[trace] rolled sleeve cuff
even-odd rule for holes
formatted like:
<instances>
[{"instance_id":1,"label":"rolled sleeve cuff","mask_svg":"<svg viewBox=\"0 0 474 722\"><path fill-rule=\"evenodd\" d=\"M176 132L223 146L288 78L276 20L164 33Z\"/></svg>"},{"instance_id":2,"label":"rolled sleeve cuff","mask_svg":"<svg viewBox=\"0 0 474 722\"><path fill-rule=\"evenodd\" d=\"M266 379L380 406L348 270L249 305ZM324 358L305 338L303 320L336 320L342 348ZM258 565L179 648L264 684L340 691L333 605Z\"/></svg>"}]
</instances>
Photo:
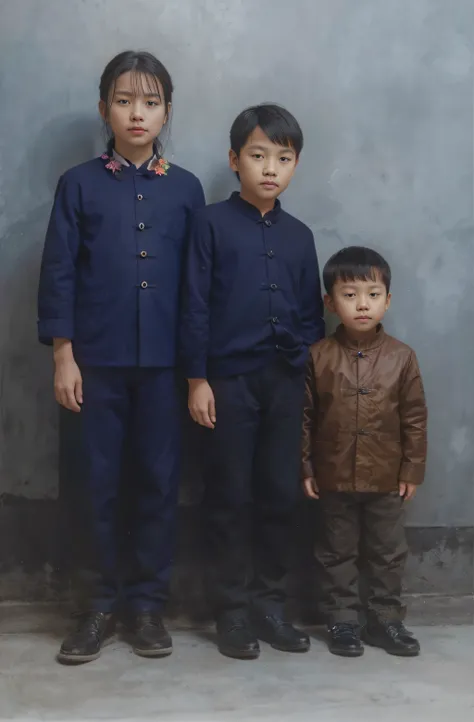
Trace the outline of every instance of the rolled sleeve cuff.
<instances>
[{"instance_id":1,"label":"rolled sleeve cuff","mask_svg":"<svg viewBox=\"0 0 474 722\"><path fill-rule=\"evenodd\" d=\"M38 319L38 337L40 342L46 345L53 345L53 338L63 338L72 340L74 333L73 322L67 319L56 318L52 319Z\"/></svg>"},{"instance_id":2,"label":"rolled sleeve cuff","mask_svg":"<svg viewBox=\"0 0 474 722\"><path fill-rule=\"evenodd\" d=\"M314 470L312 464L310 460L303 460L301 464L300 475L301 473L301 478L302 480L308 478L314 478Z\"/></svg>"},{"instance_id":3,"label":"rolled sleeve cuff","mask_svg":"<svg viewBox=\"0 0 474 722\"><path fill-rule=\"evenodd\" d=\"M184 362L183 366L184 374L187 379L203 379L207 378L207 360L194 360L190 361Z\"/></svg>"},{"instance_id":4,"label":"rolled sleeve cuff","mask_svg":"<svg viewBox=\"0 0 474 722\"><path fill-rule=\"evenodd\" d=\"M425 474L425 464L421 463L402 462L399 475L399 481L405 483L417 485L421 485L423 482Z\"/></svg>"}]
</instances>

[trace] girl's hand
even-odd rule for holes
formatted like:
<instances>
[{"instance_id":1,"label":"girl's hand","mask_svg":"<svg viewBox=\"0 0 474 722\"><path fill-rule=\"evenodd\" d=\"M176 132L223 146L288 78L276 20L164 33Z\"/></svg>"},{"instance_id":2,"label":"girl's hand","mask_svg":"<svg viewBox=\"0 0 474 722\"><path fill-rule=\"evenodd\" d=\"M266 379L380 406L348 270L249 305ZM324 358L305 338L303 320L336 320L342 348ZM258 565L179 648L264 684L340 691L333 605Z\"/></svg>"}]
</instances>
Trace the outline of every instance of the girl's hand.
<instances>
[{"instance_id":1,"label":"girl's hand","mask_svg":"<svg viewBox=\"0 0 474 722\"><path fill-rule=\"evenodd\" d=\"M55 371L54 382L54 388L56 401L65 408L79 414L81 410L80 406L83 402L82 379L81 373L75 361L72 351L72 345L70 341L63 339L54 339L54 346Z\"/></svg>"},{"instance_id":2,"label":"girl's hand","mask_svg":"<svg viewBox=\"0 0 474 722\"><path fill-rule=\"evenodd\" d=\"M216 414L214 394L207 380L205 379L189 379L189 391L188 406L192 419L197 423L207 428L214 429L216 421Z\"/></svg>"},{"instance_id":3,"label":"girl's hand","mask_svg":"<svg viewBox=\"0 0 474 722\"><path fill-rule=\"evenodd\" d=\"M311 499L319 499L319 490L315 479L311 477L303 479L303 490L306 496Z\"/></svg>"}]
</instances>

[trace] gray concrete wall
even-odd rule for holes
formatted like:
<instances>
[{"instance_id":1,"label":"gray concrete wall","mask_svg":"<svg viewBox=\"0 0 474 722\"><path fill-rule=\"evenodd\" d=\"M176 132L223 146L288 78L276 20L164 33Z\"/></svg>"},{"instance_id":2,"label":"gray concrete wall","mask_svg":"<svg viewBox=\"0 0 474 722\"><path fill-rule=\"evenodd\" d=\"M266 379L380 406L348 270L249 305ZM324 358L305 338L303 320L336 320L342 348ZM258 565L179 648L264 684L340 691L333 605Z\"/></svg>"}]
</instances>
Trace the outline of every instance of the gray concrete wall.
<instances>
[{"instance_id":1,"label":"gray concrete wall","mask_svg":"<svg viewBox=\"0 0 474 722\"><path fill-rule=\"evenodd\" d=\"M110 57L126 48L146 48L158 55L171 70L176 87L172 136L166 156L199 174L210 202L223 198L236 186L226 163L229 124L244 106L269 99L284 104L298 117L306 134L305 150L295 179L282 202L313 229L322 263L342 245L361 243L378 247L391 262L394 274L394 302L387 321L388 330L416 348L423 369L430 411L430 454L426 486L412 506L409 518L412 551L406 585L413 592L470 594L472 590L474 507L473 280L473 46L474 8L471 0L162 0L21 0L0 2L0 534L0 598L54 597L54 558L64 541L52 530L58 507L58 412L52 398L50 352L36 343L35 302L39 258L56 179L64 169L101 151L101 129L96 109L99 74ZM186 541L195 516L198 484L192 481L183 489L183 548L176 576L178 593L193 565ZM66 426L62 455L62 485L71 477L74 428Z\"/></svg>"}]
</instances>

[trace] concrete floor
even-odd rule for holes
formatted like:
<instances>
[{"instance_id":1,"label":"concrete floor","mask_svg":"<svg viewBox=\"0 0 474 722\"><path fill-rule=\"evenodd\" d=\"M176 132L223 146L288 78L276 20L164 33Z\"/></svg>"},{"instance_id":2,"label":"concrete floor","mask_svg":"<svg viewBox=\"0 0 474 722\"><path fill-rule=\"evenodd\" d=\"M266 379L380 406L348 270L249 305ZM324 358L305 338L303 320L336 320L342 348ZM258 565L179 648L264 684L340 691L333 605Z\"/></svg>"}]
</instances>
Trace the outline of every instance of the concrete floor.
<instances>
[{"instance_id":1,"label":"concrete floor","mask_svg":"<svg viewBox=\"0 0 474 722\"><path fill-rule=\"evenodd\" d=\"M364 657L356 660L344 660L329 655L321 638L314 636L311 653L304 655L284 655L263 644L260 660L244 662L227 659L217 654L211 633L180 631L174 633L175 651L171 658L160 660L141 660L121 641L116 639L105 648L100 659L87 665L73 668L60 666L53 660L61 638L48 632L0 634L0 719L82 721L99 720L169 720L173 722L245 720L316 720L320 722L381 722L413 722L462 721L474 718L474 627L424 627L416 630L423 647L422 657L411 660L401 660L369 648Z\"/></svg>"}]
</instances>

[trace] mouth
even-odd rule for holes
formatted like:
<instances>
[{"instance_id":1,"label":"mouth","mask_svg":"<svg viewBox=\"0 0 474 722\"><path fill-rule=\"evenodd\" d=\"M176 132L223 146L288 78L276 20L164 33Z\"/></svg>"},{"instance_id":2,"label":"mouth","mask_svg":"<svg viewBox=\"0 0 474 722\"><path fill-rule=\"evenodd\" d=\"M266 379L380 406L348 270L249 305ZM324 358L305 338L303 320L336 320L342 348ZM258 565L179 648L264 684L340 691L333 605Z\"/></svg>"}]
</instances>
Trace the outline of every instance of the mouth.
<instances>
[{"instance_id":1,"label":"mouth","mask_svg":"<svg viewBox=\"0 0 474 722\"><path fill-rule=\"evenodd\" d=\"M144 128L136 126L137 127L132 127L128 129L129 132L135 135L141 135L147 132Z\"/></svg>"},{"instance_id":2,"label":"mouth","mask_svg":"<svg viewBox=\"0 0 474 722\"><path fill-rule=\"evenodd\" d=\"M272 181L265 181L260 184L260 185L265 188L268 189L273 189L278 188L278 184L276 182Z\"/></svg>"},{"instance_id":3,"label":"mouth","mask_svg":"<svg viewBox=\"0 0 474 722\"><path fill-rule=\"evenodd\" d=\"M359 317L355 317L355 319L356 321L365 322L372 320L370 316L357 316Z\"/></svg>"}]
</instances>

